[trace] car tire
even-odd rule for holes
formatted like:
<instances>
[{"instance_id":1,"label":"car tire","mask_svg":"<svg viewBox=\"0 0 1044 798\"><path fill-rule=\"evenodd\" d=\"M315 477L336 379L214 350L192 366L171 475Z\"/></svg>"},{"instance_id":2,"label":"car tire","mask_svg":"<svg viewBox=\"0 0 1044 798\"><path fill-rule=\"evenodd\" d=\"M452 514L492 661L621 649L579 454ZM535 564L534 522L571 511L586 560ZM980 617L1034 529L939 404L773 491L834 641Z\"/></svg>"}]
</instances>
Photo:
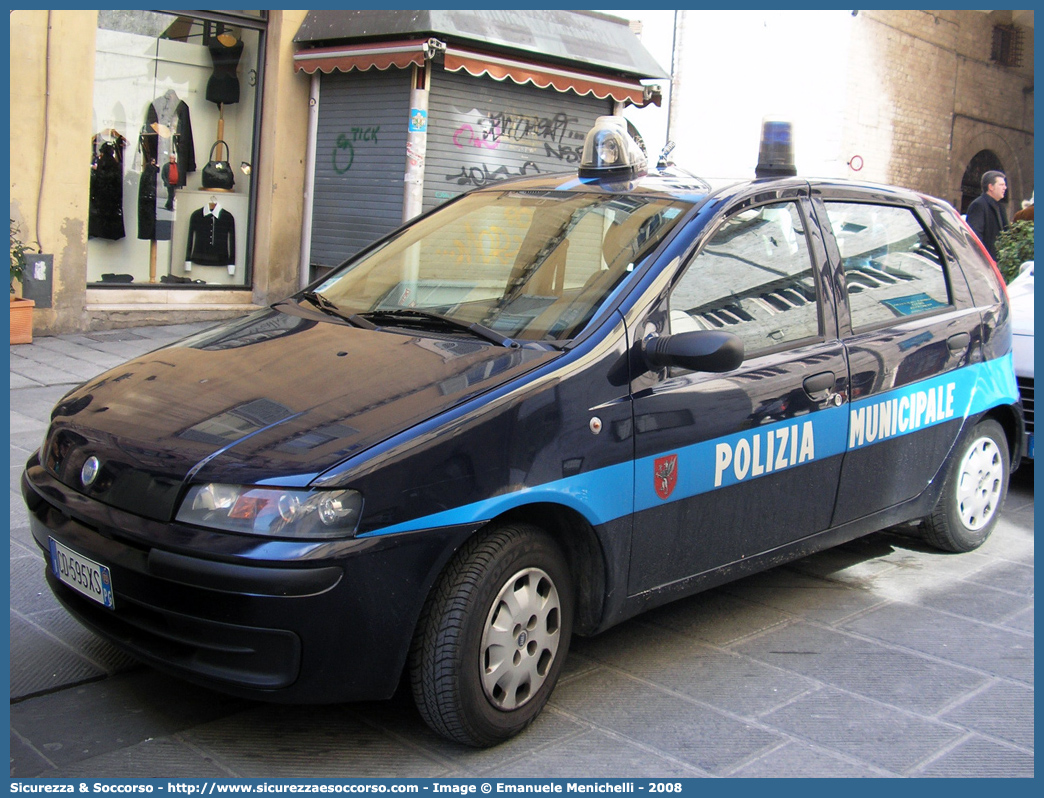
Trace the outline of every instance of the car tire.
<instances>
[{"instance_id":1,"label":"car tire","mask_svg":"<svg viewBox=\"0 0 1044 798\"><path fill-rule=\"evenodd\" d=\"M437 733L453 741L476 747L492 746L519 733L534 720L548 700L567 656L572 627L573 609L572 579L560 547L540 528L523 524L504 525L470 540L446 567L424 608L410 652L409 671L414 700L425 722Z\"/></svg>"},{"instance_id":2,"label":"car tire","mask_svg":"<svg viewBox=\"0 0 1044 798\"><path fill-rule=\"evenodd\" d=\"M948 552L968 552L982 545L996 526L1008 488L1010 472L1010 454L1006 436L1000 424L992 420L985 420L976 425L960 445L951 463L940 498L932 514L925 519L922 527L926 540L935 547Z\"/></svg>"}]
</instances>

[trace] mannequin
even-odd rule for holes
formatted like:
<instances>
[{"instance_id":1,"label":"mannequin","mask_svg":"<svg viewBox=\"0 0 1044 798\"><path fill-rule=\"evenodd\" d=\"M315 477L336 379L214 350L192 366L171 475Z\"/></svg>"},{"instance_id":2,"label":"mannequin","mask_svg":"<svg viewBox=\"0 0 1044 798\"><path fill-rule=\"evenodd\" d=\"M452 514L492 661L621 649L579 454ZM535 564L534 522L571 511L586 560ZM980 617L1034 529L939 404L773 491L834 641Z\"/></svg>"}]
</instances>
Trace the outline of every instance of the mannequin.
<instances>
[{"instance_id":1,"label":"mannequin","mask_svg":"<svg viewBox=\"0 0 1044 798\"><path fill-rule=\"evenodd\" d=\"M238 103L240 96L240 88L237 72L238 63L244 47L243 42L230 33L223 33L210 41L208 47L214 66L214 70L207 84L206 99L218 105L233 104Z\"/></svg>"}]
</instances>

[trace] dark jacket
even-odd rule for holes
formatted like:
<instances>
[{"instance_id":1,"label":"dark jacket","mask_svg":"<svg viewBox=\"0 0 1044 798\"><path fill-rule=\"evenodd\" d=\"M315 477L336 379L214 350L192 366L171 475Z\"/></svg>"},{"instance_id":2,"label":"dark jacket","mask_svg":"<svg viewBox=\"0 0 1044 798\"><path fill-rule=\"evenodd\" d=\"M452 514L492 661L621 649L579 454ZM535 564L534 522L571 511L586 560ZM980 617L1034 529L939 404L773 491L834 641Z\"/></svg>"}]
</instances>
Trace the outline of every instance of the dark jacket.
<instances>
[{"instance_id":1,"label":"dark jacket","mask_svg":"<svg viewBox=\"0 0 1044 798\"><path fill-rule=\"evenodd\" d=\"M185 187L188 173L196 170L194 143L189 108L173 91L169 91L155 99L148 107L140 144L145 164L166 162L169 152L175 152L177 161L179 177L178 187Z\"/></svg>"},{"instance_id":2,"label":"dark jacket","mask_svg":"<svg viewBox=\"0 0 1044 798\"><path fill-rule=\"evenodd\" d=\"M977 198L969 205L966 216L968 224L980 239L991 256L997 260L996 240L998 236L1008 225L1003 208L996 200L984 193Z\"/></svg>"},{"instance_id":3,"label":"dark jacket","mask_svg":"<svg viewBox=\"0 0 1044 798\"><path fill-rule=\"evenodd\" d=\"M233 216L227 211L217 206L213 212L206 206L194 212L190 217L186 261L197 265L216 266L225 266L235 263L235 224Z\"/></svg>"}]
</instances>

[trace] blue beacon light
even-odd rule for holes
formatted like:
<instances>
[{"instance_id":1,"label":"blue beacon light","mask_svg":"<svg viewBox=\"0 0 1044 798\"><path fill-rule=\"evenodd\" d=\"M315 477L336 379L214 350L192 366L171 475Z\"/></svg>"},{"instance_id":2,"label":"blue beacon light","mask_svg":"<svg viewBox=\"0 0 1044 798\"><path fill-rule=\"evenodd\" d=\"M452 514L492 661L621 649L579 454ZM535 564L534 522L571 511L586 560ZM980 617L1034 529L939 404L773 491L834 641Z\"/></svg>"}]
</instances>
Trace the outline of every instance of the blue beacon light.
<instances>
[{"instance_id":1,"label":"blue beacon light","mask_svg":"<svg viewBox=\"0 0 1044 798\"><path fill-rule=\"evenodd\" d=\"M797 172L794 159L793 127L790 121L767 118L763 120L758 160L755 172L757 178L796 176Z\"/></svg>"}]
</instances>

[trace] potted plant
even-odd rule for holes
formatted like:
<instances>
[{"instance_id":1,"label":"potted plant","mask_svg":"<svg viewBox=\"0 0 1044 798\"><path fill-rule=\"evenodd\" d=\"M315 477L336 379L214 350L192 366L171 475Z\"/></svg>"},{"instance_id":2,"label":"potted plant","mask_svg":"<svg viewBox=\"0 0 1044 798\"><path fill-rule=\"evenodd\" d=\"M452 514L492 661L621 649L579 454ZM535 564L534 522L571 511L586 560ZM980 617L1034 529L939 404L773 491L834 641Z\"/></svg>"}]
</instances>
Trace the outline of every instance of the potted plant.
<instances>
[{"instance_id":1,"label":"potted plant","mask_svg":"<svg viewBox=\"0 0 1044 798\"><path fill-rule=\"evenodd\" d=\"M37 252L36 248L22 241L20 228L14 219L10 219L10 241L11 261L10 284L11 301L10 310L10 344L32 343L32 316L34 301L16 296L15 281L21 283L27 263L26 252Z\"/></svg>"}]
</instances>

